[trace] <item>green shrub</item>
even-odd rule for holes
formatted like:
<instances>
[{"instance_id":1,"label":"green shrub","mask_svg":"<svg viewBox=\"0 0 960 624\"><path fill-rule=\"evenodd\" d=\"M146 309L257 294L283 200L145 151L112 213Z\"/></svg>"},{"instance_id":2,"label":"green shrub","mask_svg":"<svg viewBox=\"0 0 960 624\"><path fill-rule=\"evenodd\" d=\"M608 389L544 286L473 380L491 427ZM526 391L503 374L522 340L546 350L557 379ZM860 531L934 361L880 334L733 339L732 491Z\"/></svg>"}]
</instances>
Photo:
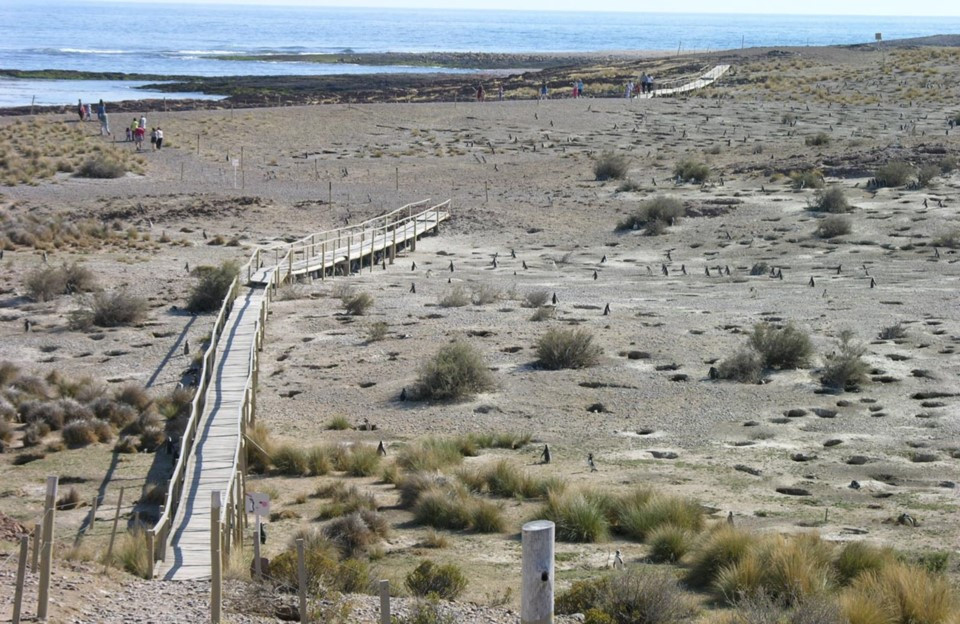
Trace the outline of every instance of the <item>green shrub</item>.
<instances>
[{"instance_id":1,"label":"green shrub","mask_svg":"<svg viewBox=\"0 0 960 624\"><path fill-rule=\"evenodd\" d=\"M322 486L318 488L314 495L318 498L329 498L330 502L323 506L319 515L319 520L336 518L346 515L363 511L377 511L378 505L375 495L362 493L356 486L346 487L342 481L336 481L332 485Z\"/></svg>"},{"instance_id":2,"label":"green shrub","mask_svg":"<svg viewBox=\"0 0 960 624\"><path fill-rule=\"evenodd\" d=\"M747 532L732 526L720 526L702 537L700 542L692 552L690 564L685 580L694 587L703 588L713 584L721 570L728 566L734 565L747 556L756 542L756 538Z\"/></svg>"},{"instance_id":3,"label":"green shrub","mask_svg":"<svg viewBox=\"0 0 960 624\"><path fill-rule=\"evenodd\" d=\"M420 398L431 400L456 400L468 398L477 393L492 389L494 385L492 376L479 352L470 343L456 342L441 348L438 353L421 367L417 384L417 393Z\"/></svg>"},{"instance_id":4,"label":"green shrub","mask_svg":"<svg viewBox=\"0 0 960 624\"><path fill-rule=\"evenodd\" d=\"M123 177L126 172L124 165L117 160L108 156L102 155L97 155L87 160L80 166L75 175L78 177L98 179L111 179Z\"/></svg>"},{"instance_id":5,"label":"green shrub","mask_svg":"<svg viewBox=\"0 0 960 624\"><path fill-rule=\"evenodd\" d=\"M825 133L821 132L816 134L805 137L805 144L808 146L824 146L828 145L831 141L830 137Z\"/></svg>"},{"instance_id":6,"label":"green shrub","mask_svg":"<svg viewBox=\"0 0 960 624\"><path fill-rule=\"evenodd\" d=\"M425 490L420 493L413 508L414 518L417 523L440 529L462 530L470 527L471 519L469 510L464 503L466 498L463 494L456 490L436 486Z\"/></svg>"},{"instance_id":7,"label":"green shrub","mask_svg":"<svg viewBox=\"0 0 960 624\"><path fill-rule=\"evenodd\" d=\"M721 361L717 368L718 378L744 383L759 383L763 376L763 363L755 351L744 349Z\"/></svg>"},{"instance_id":8,"label":"green shrub","mask_svg":"<svg viewBox=\"0 0 960 624\"><path fill-rule=\"evenodd\" d=\"M365 315L368 310L374 305L374 299L369 293L363 292L359 292L351 295L343 300L342 303L345 310L349 315L356 316Z\"/></svg>"},{"instance_id":9,"label":"green shrub","mask_svg":"<svg viewBox=\"0 0 960 624\"><path fill-rule=\"evenodd\" d=\"M239 267L233 262L224 262L218 267L198 267L193 273L198 277L198 281L193 288L188 300L187 307L190 312L201 313L219 310L224 299L227 295L234 280L239 275Z\"/></svg>"},{"instance_id":10,"label":"green shrub","mask_svg":"<svg viewBox=\"0 0 960 624\"><path fill-rule=\"evenodd\" d=\"M840 215L830 215L821 220L814 232L814 236L824 239L828 239L849 234L852 230L852 225L849 219Z\"/></svg>"},{"instance_id":11,"label":"green shrub","mask_svg":"<svg viewBox=\"0 0 960 624\"><path fill-rule=\"evenodd\" d=\"M272 455L272 465L280 475L300 477L309 473L309 465L307 455L304 449L290 444L284 444L275 448Z\"/></svg>"},{"instance_id":12,"label":"green shrub","mask_svg":"<svg viewBox=\"0 0 960 624\"><path fill-rule=\"evenodd\" d=\"M873 184L876 187L896 187L903 186L911 182L916 173L916 169L911 165L904 161L892 161L878 168L874 175Z\"/></svg>"},{"instance_id":13,"label":"green shrub","mask_svg":"<svg viewBox=\"0 0 960 624\"><path fill-rule=\"evenodd\" d=\"M589 330L576 328L572 329L551 328L538 339L536 347L539 365L543 368L551 370L587 368L597 364L602 353L600 347L594 344L594 336Z\"/></svg>"},{"instance_id":14,"label":"green shrub","mask_svg":"<svg viewBox=\"0 0 960 624\"><path fill-rule=\"evenodd\" d=\"M387 336L389 329L389 325L385 322L381 321L377 321L368 326L367 330L366 341L372 343L384 340Z\"/></svg>"},{"instance_id":15,"label":"green shrub","mask_svg":"<svg viewBox=\"0 0 960 624\"><path fill-rule=\"evenodd\" d=\"M894 560L893 552L888 549L876 547L861 541L846 542L839 550L834 561L834 567L840 585L847 585L862 574L877 572Z\"/></svg>"},{"instance_id":16,"label":"green shrub","mask_svg":"<svg viewBox=\"0 0 960 624\"><path fill-rule=\"evenodd\" d=\"M326 446L312 446L306 452L306 463L308 473L312 476L320 476L328 474L332 468L332 463L331 454Z\"/></svg>"},{"instance_id":17,"label":"green shrub","mask_svg":"<svg viewBox=\"0 0 960 624\"><path fill-rule=\"evenodd\" d=\"M672 225L686 213L680 200L659 196L642 203L638 211L622 220L616 226L616 231L634 230L646 228L649 235L660 234L667 226Z\"/></svg>"},{"instance_id":18,"label":"green shrub","mask_svg":"<svg viewBox=\"0 0 960 624\"><path fill-rule=\"evenodd\" d=\"M417 567L406 576L404 585L413 595L421 597L432 596L447 600L454 600L463 592L467 585L467 578L456 564L435 564L429 560L423 560Z\"/></svg>"},{"instance_id":19,"label":"green shrub","mask_svg":"<svg viewBox=\"0 0 960 624\"><path fill-rule=\"evenodd\" d=\"M822 188L825 184L822 172L818 170L813 169L802 171L795 171L790 173L793 188L798 189L805 189L809 188L818 189Z\"/></svg>"},{"instance_id":20,"label":"green shrub","mask_svg":"<svg viewBox=\"0 0 960 624\"><path fill-rule=\"evenodd\" d=\"M622 179L626 178L629 167L629 160L627 156L609 151L604 151L596 160L593 167L594 176L596 181L604 181L612 179Z\"/></svg>"},{"instance_id":21,"label":"green shrub","mask_svg":"<svg viewBox=\"0 0 960 624\"><path fill-rule=\"evenodd\" d=\"M833 185L825 189L817 191L812 202L809 204L809 208L814 211L836 214L846 213L850 211L851 207L848 202L842 188L838 185Z\"/></svg>"},{"instance_id":22,"label":"green shrub","mask_svg":"<svg viewBox=\"0 0 960 624\"><path fill-rule=\"evenodd\" d=\"M849 330L843 330L840 335L838 341L838 350L825 356L825 365L821 377L821 381L825 386L840 390L852 390L857 388L868 380L869 365L861 358L866 351L865 346L854 341L854 334Z\"/></svg>"},{"instance_id":23,"label":"green shrub","mask_svg":"<svg viewBox=\"0 0 960 624\"><path fill-rule=\"evenodd\" d=\"M147 303L143 298L133 295L122 289L108 293L95 293L89 312L92 324L97 326L106 328L138 324L144 320L147 309Z\"/></svg>"},{"instance_id":24,"label":"green shrub","mask_svg":"<svg viewBox=\"0 0 960 624\"><path fill-rule=\"evenodd\" d=\"M574 493L550 493L545 504L538 510L533 519L543 519L553 521L556 526L556 538L561 541L591 543L607 541L609 534L609 521L604 506L598 501L579 492Z\"/></svg>"},{"instance_id":25,"label":"green shrub","mask_svg":"<svg viewBox=\"0 0 960 624\"><path fill-rule=\"evenodd\" d=\"M463 447L458 439L452 438L437 438L429 437L405 446L400 452L397 459L397 465L412 472L432 472L461 463L464 456Z\"/></svg>"},{"instance_id":26,"label":"green shrub","mask_svg":"<svg viewBox=\"0 0 960 624\"><path fill-rule=\"evenodd\" d=\"M766 368L783 369L792 369L801 368L807 365L813 352L812 344L808 335L800 329L789 323L782 327L776 327L768 323L760 323L755 325L750 336L750 344L757 352Z\"/></svg>"},{"instance_id":27,"label":"green shrub","mask_svg":"<svg viewBox=\"0 0 960 624\"><path fill-rule=\"evenodd\" d=\"M369 591L371 582L368 566L364 562L353 559L339 561L337 544L325 538L319 531L305 531L297 535L304 540L304 556L307 586L311 592L321 590L357 593ZM271 559L270 566L270 577L281 586L286 588L298 586L298 557L295 543L293 539L287 549Z\"/></svg>"},{"instance_id":28,"label":"green shrub","mask_svg":"<svg viewBox=\"0 0 960 624\"><path fill-rule=\"evenodd\" d=\"M617 518L617 531L633 539L642 540L658 527L670 525L696 532L703 527L703 512L701 507L693 501L679 497L641 492L641 496L627 497L618 503L616 510Z\"/></svg>"},{"instance_id":29,"label":"green shrub","mask_svg":"<svg viewBox=\"0 0 960 624\"><path fill-rule=\"evenodd\" d=\"M329 430L341 431L346 430L352 429L352 426L349 421L345 416L339 415L341 416L336 416L329 421L326 427Z\"/></svg>"},{"instance_id":30,"label":"green shrub","mask_svg":"<svg viewBox=\"0 0 960 624\"><path fill-rule=\"evenodd\" d=\"M676 164L672 174L683 182L690 182L701 183L709 180L711 173L709 166L707 164L690 159L684 159Z\"/></svg>"},{"instance_id":31,"label":"green shrub","mask_svg":"<svg viewBox=\"0 0 960 624\"><path fill-rule=\"evenodd\" d=\"M470 515L470 528L480 533L499 533L504 531L506 525L504 520L501 505L480 499L474 499L468 507Z\"/></svg>"},{"instance_id":32,"label":"green shrub","mask_svg":"<svg viewBox=\"0 0 960 624\"><path fill-rule=\"evenodd\" d=\"M355 477L364 477L373 475L377 470L381 459L375 447L371 445L358 443L348 447L338 447L333 460L335 468Z\"/></svg>"},{"instance_id":33,"label":"green shrub","mask_svg":"<svg viewBox=\"0 0 960 624\"><path fill-rule=\"evenodd\" d=\"M532 477L511 461L505 459L499 461L492 466L473 474L462 474L461 478L476 490L486 489L491 495L514 498L541 498L546 496L551 492L560 492L564 487L564 482L554 477L542 478Z\"/></svg>"}]
</instances>

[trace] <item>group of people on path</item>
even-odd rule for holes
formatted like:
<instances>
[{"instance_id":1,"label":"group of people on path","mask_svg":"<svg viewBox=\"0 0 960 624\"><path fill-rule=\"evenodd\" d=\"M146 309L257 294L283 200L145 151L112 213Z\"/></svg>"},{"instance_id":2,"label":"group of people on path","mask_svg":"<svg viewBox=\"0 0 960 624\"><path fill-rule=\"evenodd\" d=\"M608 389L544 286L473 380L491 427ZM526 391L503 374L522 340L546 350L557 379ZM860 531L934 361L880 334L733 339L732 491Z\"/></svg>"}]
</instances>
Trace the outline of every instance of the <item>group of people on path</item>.
<instances>
[{"instance_id":1,"label":"group of people on path","mask_svg":"<svg viewBox=\"0 0 960 624\"><path fill-rule=\"evenodd\" d=\"M635 84L631 79L625 86L624 96L628 99L639 96L639 95L648 93L652 95L654 91L654 77L644 72Z\"/></svg>"},{"instance_id":2,"label":"group of people on path","mask_svg":"<svg viewBox=\"0 0 960 624\"><path fill-rule=\"evenodd\" d=\"M142 151L143 141L146 135L146 117L142 115L139 119L135 117L129 127L126 128L126 141L135 143L137 151ZM96 107L96 114L100 124L100 131L101 135L111 136L105 102L101 99ZM78 106L77 110L80 122L92 120L93 113L91 105L82 103L82 99L78 99ZM150 130L150 141L153 149L158 150L162 148L163 140L163 130L158 126Z\"/></svg>"},{"instance_id":3,"label":"group of people on path","mask_svg":"<svg viewBox=\"0 0 960 624\"><path fill-rule=\"evenodd\" d=\"M138 120L135 116L129 127L126 129L127 141L134 141L137 152L142 151L144 137L145 139L147 122L145 116L141 116ZM150 139L152 150L159 150L162 148L163 136L163 131L159 126L150 129Z\"/></svg>"},{"instance_id":4,"label":"group of people on path","mask_svg":"<svg viewBox=\"0 0 960 624\"><path fill-rule=\"evenodd\" d=\"M105 104L101 98L96 108L96 114L100 124L100 133L107 136L111 135ZM88 121L92 119L93 112L90 104L83 105L81 98L78 102L78 114L81 121Z\"/></svg>"},{"instance_id":5,"label":"group of people on path","mask_svg":"<svg viewBox=\"0 0 960 624\"><path fill-rule=\"evenodd\" d=\"M482 82L478 82L475 92L477 101L481 102L485 101L486 92ZM498 101L503 101L504 97L504 89L502 83L498 82L497 85L497 95Z\"/></svg>"}]
</instances>

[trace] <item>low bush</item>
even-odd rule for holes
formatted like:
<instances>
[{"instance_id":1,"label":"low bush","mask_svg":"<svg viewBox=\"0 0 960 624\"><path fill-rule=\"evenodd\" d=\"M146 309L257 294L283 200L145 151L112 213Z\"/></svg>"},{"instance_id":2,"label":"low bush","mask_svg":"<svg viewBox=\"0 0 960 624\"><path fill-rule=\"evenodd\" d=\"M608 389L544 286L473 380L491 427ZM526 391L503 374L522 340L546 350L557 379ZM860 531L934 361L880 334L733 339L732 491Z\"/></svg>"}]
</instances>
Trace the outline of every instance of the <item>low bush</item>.
<instances>
[{"instance_id":1,"label":"low bush","mask_svg":"<svg viewBox=\"0 0 960 624\"><path fill-rule=\"evenodd\" d=\"M690 159L684 159L676 164L672 174L683 182L690 182L701 183L709 180L711 173L709 166L707 164Z\"/></svg>"},{"instance_id":2,"label":"low bush","mask_svg":"<svg viewBox=\"0 0 960 624\"><path fill-rule=\"evenodd\" d=\"M663 570L630 569L606 575L594 580L578 581L566 592L561 593L557 600L557 612L561 614L590 613L594 622L618 624L673 624L687 621L697 611L678 584L674 576Z\"/></svg>"},{"instance_id":3,"label":"low bush","mask_svg":"<svg viewBox=\"0 0 960 624\"><path fill-rule=\"evenodd\" d=\"M58 500L57 498L55 505L57 510L64 511L72 510L80 507L81 501L79 493L75 487L70 487Z\"/></svg>"},{"instance_id":4,"label":"low bush","mask_svg":"<svg viewBox=\"0 0 960 624\"><path fill-rule=\"evenodd\" d=\"M76 420L65 425L61 433L65 444L71 448L81 448L98 442L98 436L92 420Z\"/></svg>"},{"instance_id":5,"label":"low bush","mask_svg":"<svg viewBox=\"0 0 960 624\"><path fill-rule=\"evenodd\" d=\"M89 312L92 324L97 326L106 328L131 325L144 321L147 309L147 303L143 298L133 295L122 289L108 293L98 293L94 295Z\"/></svg>"},{"instance_id":6,"label":"low bush","mask_svg":"<svg viewBox=\"0 0 960 624\"><path fill-rule=\"evenodd\" d=\"M744 349L721 361L717 368L718 378L743 383L758 383L762 380L764 367L760 358L755 351Z\"/></svg>"},{"instance_id":7,"label":"low bush","mask_svg":"<svg viewBox=\"0 0 960 624\"><path fill-rule=\"evenodd\" d=\"M951 155L943 157L939 163L939 166L941 174L946 175L952 172L958 168L958 157Z\"/></svg>"},{"instance_id":8,"label":"low bush","mask_svg":"<svg viewBox=\"0 0 960 624\"><path fill-rule=\"evenodd\" d=\"M768 323L760 323L755 325L750 335L750 344L757 352L766 368L783 369L792 369L801 368L807 365L813 353L813 345L807 333L789 323L782 327L777 327Z\"/></svg>"},{"instance_id":9,"label":"low bush","mask_svg":"<svg viewBox=\"0 0 960 624\"><path fill-rule=\"evenodd\" d=\"M387 336L389 329L389 325L385 322L381 321L377 321L368 326L366 335L366 339L368 343L378 342L384 340Z\"/></svg>"},{"instance_id":10,"label":"low bush","mask_svg":"<svg viewBox=\"0 0 960 624\"><path fill-rule=\"evenodd\" d=\"M359 443L348 446L338 446L332 460L335 469L345 472L350 476L363 477L374 475L379 467L381 457L373 445Z\"/></svg>"},{"instance_id":11,"label":"low bush","mask_svg":"<svg viewBox=\"0 0 960 624\"><path fill-rule=\"evenodd\" d=\"M345 416L340 415L334 417L327 423L326 428L329 430L340 431L352 429L352 426L349 421Z\"/></svg>"},{"instance_id":12,"label":"low bush","mask_svg":"<svg viewBox=\"0 0 960 624\"><path fill-rule=\"evenodd\" d=\"M605 151L594 161L593 171L596 181L603 181L614 179L620 180L626 178L629 167L629 159L625 155L615 153L611 151Z\"/></svg>"},{"instance_id":13,"label":"low bush","mask_svg":"<svg viewBox=\"0 0 960 624\"><path fill-rule=\"evenodd\" d=\"M458 400L470 397L477 393L492 389L494 385L492 376L478 350L469 344L462 342L454 342L443 347L421 367L417 383L417 394L419 398L430 400Z\"/></svg>"},{"instance_id":14,"label":"low bush","mask_svg":"<svg viewBox=\"0 0 960 624\"><path fill-rule=\"evenodd\" d=\"M615 509L617 526L615 531L633 539L643 540L653 531L664 526L670 526L695 532L699 532L704 522L702 508L696 503L688 499L641 490L618 501Z\"/></svg>"},{"instance_id":15,"label":"low bush","mask_svg":"<svg viewBox=\"0 0 960 624\"><path fill-rule=\"evenodd\" d=\"M853 390L857 388L868 380L869 365L862 358L867 348L854 340L854 334L849 330L843 330L838 339L837 350L825 356L825 363L820 380L825 386L839 390Z\"/></svg>"},{"instance_id":16,"label":"low bush","mask_svg":"<svg viewBox=\"0 0 960 624\"><path fill-rule=\"evenodd\" d=\"M534 311L529 320L533 322L542 322L554 318L555 314L555 308L549 307L539 307Z\"/></svg>"},{"instance_id":17,"label":"low bush","mask_svg":"<svg viewBox=\"0 0 960 624\"><path fill-rule=\"evenodd\" d=\"M307 586L313 591L324 593L328 591L336 591L348 593L361 593L370 591L371 581L369 567L363 562L355 559L339 560L337 545L323 536L321 532L309 530L300 532L296 537L304 539L304 556ZM299 581L297 548L293 539L287 549L271 559L269 576L284 588L297 587Z\"/></svg>"},{"instance_id":18,"label":"low bush","mask_svg":"<svg viewBox=\"0 0 960 624\"><path fill-rule=\"evenodd\" d=\"M248 428L245 435L247 442L245 446L246 450L246 466L251 473L263 474L269 471L271 467L271 456L274 451L274 446L269 434L269 430L262 424L256 424L254 427Z\"/></svg>"},{"instance_id":19,"label":"low bush","mask_svg":"<svg viewBox=\"0 0 960 624\"><path fill-rule=\"evenodd\" d=\"M804 140L807 146L824 146L828 145L831 141L830 136L825 133L821 132L814 135L807 136Z\"/></svg>"},{"instance_id":20,"label":"low bush","mask_svg":"<svg viewBox=\"0 0 960 624\"><path fill-rule=\"evenodd\" d=\"M501 290L494 286L487 284L477 284L471 288L471 300L473 304L478 306L491 304L497 301L501 298L502 294Z\"/></svg>"},{"instance_id":21,"label":"low bush","mask_svg":"<svg viewBox=\"0 0 960 624\"><path fill-rule=\"evenodd\" d=\"M933 242L935 246L944 247L951 249L960 249L960 229L952 229L936 237Z\"/></svg>"},{"instance_id":22,"label":"low bush","mask_svg":"<svg viewBox=\"0 0 960 624\"><path fill-rule=\"evenodd\" d=\"M75 175L78 177L98 179L111 179L123 177L126 172L124 165L116 159L103 155L98 155L87 160L80 166Z\"/></svg>"},{"instance_id":23,"label":"low bush","mask_svg":"<svg viewBox=\"0 0 960 624\"><path fill-rule=\"evenodd\" d=\"M551 370L587 368L596 365L599 361L602 351L600 347L594 344L594 335L587 329L571 329L551 328L541 336L537 343L536 348L539 365L543 368Z\"/></svg>"},{"instance_id":24,"label":"low bush","mask_svg":"<svg viewBox=\"0 0 960 624\"><path fill-rule=\"evenodd\" d=\"M358 316L365 315L374 304L374 299L369 293L363 292L359 292L351 295L343 300L342 303L345 310L349 315Z\"/></svg>"},{"instance_id":25,"label":"low bush","mask_svg":"<svg viewBox=\"0 0 960 624\"><path fill-rule=\"evenodd\" d=\"M539 308L545 306L550 300L551 296L550 291L543 289L539 289L527 293L524 298L524 306L530 308Z\"/></svg>"},{"instance_id":26,"label":"low bush","mask_svg":"<svg viewBox=\"0 0 960 624\"><path fill-rule=\"evenodd\" d=\"M845 235L850 234L852 230L852 225L850 220L846 217L839 215L831 215L821 219L814 232L814 236L824 239L829 239Z\"/></svg>"},{"instance_id":27,"label":"low bush","mask_svg":"<svg viewBox=\"0 0 960 624\"><path fill-rule=\"evenodd\" d=\"M449 292L439 299L438 303L442 308L460 307L464 307L470 304L471 300L470 295L463 286L457 285L449 291Z\"/></svg>"},{"instance_id":28,"label":"low bush","mask_svg":"<svg viewBox=\"0 0 960 624\"><path fill-rule=\"evenodd\" d=\"M803 171L795 171L790 173L790 177L794 189L821 189L825 184L822 172L818 170L812 169Z\"/></svg>"},{"instance_id":29,"label":"low bush","mask_svg":"<svg viewBox=\"0 0 960 624\"><path fill-rule=\"evenodd\" d=\"M810 209L817 212L823 212L835 214L848 213L851 208L841 187L837 185L833 185L825 189L817 191L809 205Z\"/></svg>"},{"instance_id":30,"label":"low bush","mask_svg":"<svg viewBox=\"0 0 960 624\"><path fill-rule=\"evenodd\" d=\"M917 182L920 187L926 187L937 177L942 174L940 165L932 164L928 164L921 166L917 172Z\"/></svg>"},{"instance_id":31,"label":"low bush","mask_svg":"<svg viewBox=\"0 0 960 624\"><path fill-rule=\"evenodd\" d=\"M187 308L190 312L200 313L218 311L227 295L234 280L239 275L239 268L235 262L225 262L217 267L198 267L192 272L198 279L192 290L188 299Z\"/></svg>"},{"instance_id":32,"label":"low bush","mask_svg":"<svg viewBox=\"0 0 960 624\"><path fill-rule=\"evenodd\" d=\"M647 536L647 542L650 547L650 559L655 562L676 562L682 559L691 548L696 538L696 534L689 529L667 524L652 530Z\"/></svg>"},{"instance_id":33,"label":"low bush","mask_svg":"<svg viewBox=\"0 0 960 624\"><path fill-rule=\"evenodd\" d=\"M844 613L852 624L874 624L878 622L891 622L899 624L948 624L953 621L960 606L956 592L946 576L930 573L920 568L901 563L890 563L877 572L868 572L856 578L849 589L843 595L841 601Z\"/></svg>"},{"instance_id":34,"label":"low bush","mask_svg":"<svg viewBox=\"0 0 960 624\"><path fill-rule=\"evenodd\" d=\"M501 508L496 504L471 496L465 488L446 484L433 484L420 491L413 506L414 519L417 523L439 529L461 530L469 529L481 532L501 532L504 527Z\"/></svg>"},{"instance_id":35,"label":"low bush","mask_svg":"<svg viewBox=\"0 0 960 624\"><path fill-rule=\"evenodd\" d=\"M421 597L432 596L447 600L453 600L460 596L467 586L467 578L456 564L436 564L429 560L423 560L417 567L406 576L404 584L411 594Z\"/></svg>"},{"instance_id":36,"label":"low bush","mask_svg":"<svg viewBox=\"0 0 960 624\"><path fill-rule=\"evenodd\" d=\"M323 530L323 535L337 546L344 557L353 558L365 553L372 546L378 543L388 535L388 524L376 511L368 510L361 510L338 518L325 526Z\"/></svg>"},{"instance_id":37,"label":"low bush","mask_svg":"<svg viewBox=\"0 0 960 624\"><path fill-rule=\"evenodd\" d=\"M297 446L290 444L284 444L275 448L272 454L271 462L275 470L281 475L298 477L308 474L309 468L307 454L305 450Z\"/></svg>"},{"instance_id":38,"label":"low bush","mask_svg":"<svg viewBox=\"0 0 960 624\"><path fill-rule=\"evenodd\" d=\"M654 235L662 233L666 227L674 224L685 212L681 202L673 198L658 196L641 204L639 210L619 222L616 227L616 231L635 230L645 228L648 235Z\"/></svg>"},{"instance_id":39,"label":"low bush","mask_svg":"<svg viewBox=\"0 0 960 624\"><path fill-rule=\"evenodd\" d=\"M885 187L896 187L903 186L911 182L916 174L916 169L911 165L904 161L892 161L880 167L875 173L873 180L873 186L880 188Z\"/></svg>"},{"instance_id":40,"label":"low bush","mask_svg":"<svg viewBox=\"0 0 960 624\"><path fill-rule=\"evenodd\" d=\"M876 547L861 541L852 541L844 544L839 550L833 563L839 583L846 586L863 574L877 572L895 560L894 554L890 549Z\"/></svg>"},{"instance_id":41,"label":"low bush","mask_svg":"<svg viewBox=\"0 0 960 624\"><path fill-rule=\"evenodd\" d=\"M704 535L703 535L691 554L689 567L685 579L691 586L699 588L709 587L715 582L720 571L729 566L734 565L746 557L753 547L757 538L745 531L729 525L721 525Z\"/></svg>"},{"instance_id":42,"label":"low bush","mask_svg":"<svg viewBox=\"0 0 960 624\"><path fill-rule=\"evenodd\" d=\"M320 476L325 475L331 471L333 463L329 449L324 446L312 446L306 452L306 461L308 473L312 476Z\"/></svg>"},{"instance_id":43,"label":"low bush","mask_svg":"<svg viewBox=\"0 0 960 624\"><path fill-rule=\"evenodd\" d=\"M561 492L565 486L563 481L555 477L540 478L531 476L511 461L505 459L475 473L463 473L461 478L475 491L485 491L495 496L515 498L542 498L553 492Z\"/></svg>"},{"instance_id":44,"label":"low bush","mask_svg":"<svg viewBox=\"0 0 960 624\"><path fill-rule=\"evenodd\" d=\"M66 293L66 288L65 277L60 269L52 267L45 267L31 270L26 276L23 283L25 289L28 297L35 301L44 302Z\"/></svg>"},{"instance_id":45,"label":"low bush","mask_svg":"<svg viewBox=\"0 0 960 624\"><path fill-rule=\"evenodd\" d=\"M882 328L878 335L879 339L884 340L903 340L907 335L906 329L901 322L897 322L896 324Z\"/></svg>"},{"instance_id":46,"label":"low bush","mask_svg":"<svg viewBox=\"0 0 960 624\"><path fill-rule=\"evenodd\" d=\"M318 519L337 518L346 515L363 511L377 511L378 505L375 495L362 493L356 486L346 487L342 481L337 481L333 484L319 487L313 496L320 498L329 498L330 502L323 505Z\"/></svg>"},{"instance_id":47,"label":"low bush","mask_svg":"<svg viewBox=\"0 0 960 624\"><path fill-rule=\"evenodd\" d=\"M459 464L465 455L463 447L456 438L435 438L429 437L405 446L400 452L397 459L397 465L412 472L424 472L437 471L441 469Z\"/></svg>"},{"instance_id":48,"label":"low bush","mask_svg":"<svg viewBox=\"0 0 960 624\"><path fill-rule=\"evenodd\" d=\"M135 576L146 579L149 575L150 565L147 538L146 533L135 526L132 530L122 535L116 547L113 551L109 564L120 568Z\"/></svg>"}]
</instances>

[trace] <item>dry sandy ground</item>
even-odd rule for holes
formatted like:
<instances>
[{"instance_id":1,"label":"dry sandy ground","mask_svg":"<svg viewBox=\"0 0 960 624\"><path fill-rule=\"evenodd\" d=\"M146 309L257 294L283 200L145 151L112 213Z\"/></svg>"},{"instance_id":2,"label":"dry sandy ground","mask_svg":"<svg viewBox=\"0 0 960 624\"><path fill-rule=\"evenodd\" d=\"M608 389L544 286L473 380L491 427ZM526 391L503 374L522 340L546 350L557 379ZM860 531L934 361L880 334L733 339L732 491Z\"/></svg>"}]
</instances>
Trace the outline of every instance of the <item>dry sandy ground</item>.
<instances>
[{"instance_id":1,"label":"dry sandy ground","mask_svg":"<svg viewBox=\"0 0 960 624\"><path fill-rule=\"evenodd\" d=\"M745 526L782 531L816 530L831 541L863 537L908 551L957 550L958 364L957 251L933 248L932 240L958 227L959 174L937 178L929 188L865 190L876 164L900 157L920 164L957 152L956 133L946 133L956 66L935 55L908 61L889 54L882 72L874 55L833 52L825 59L757 55L718 86L688 99L641 101L594 99L465 104L361 105L150 114L150 124L161 123L170 146L148 155L148 174L112 182L68 179L2 190L5 210L101 218L194 244L52 254L51 261L82 259L110 287L127 285L154 303L147 327L88 334L67 331L64 318L74 301L32 304L19 297L21 276L43 260L33 250L8 251L4 258L0 358L43 372L53 369L170 388L189 364L179 348L182 335L198 343L212 321L176 312L192 282L183 267L247 255L253 247L363 219L415 199L453 199L452 222L386 270L298 286L271 308L257 414L281 441L385 441L390 458L401 445L424 435L524 430L552 448L554 463L538 465L539 445L467 459L468 467L510 456L533 473L617 489L640 483L694 497ZM418 549L423 534L395 504L395 490L372 479L354 481L378 495L395 530L375 568L397 584L421 556L470 565L469 601L518 603L519 526L536 504L504 501L512 530L500 536L455 535L446 551ZM754 322L793 322L811 334L818 352L812 369L772 373L762 386L710 381L707 369L742 346ZM496 378L496 389L468 402L435 405L397 401L401 388L412 386L420 363L452 339L464 339L481 349ZM89 479L77 487L92 497L111 458L107 449L63 452L20 469L0 458L0 511L32 526L41 502L43 473L73 474ZM852 234L828 241L812 237L818 217L806 209L812 194L770 176L818 166L854 203ZM535 367L534 341L550 326L588 327L605 351L599 367L553 373ZM856 393L822 393L817 371L845 328L866 344L873 381ZM317 514L317 499L297 504L323 480L270 478L257 485L277 496L273 510L291 509L302 517L273 524L267 555L284 548L285 538ZM614 232L615 223L656 193L678 198L695 213L656 237ZM560 585L608 565L614 547L635 563L646 555L642 544L557 545ZM633 192L593 180L592 159L605 149L630 154ZM495 288L501 298L486 305L442 309L437 301L457 285ZM345 283L374 295L377 303L366 317L345 318L333 293ZM684 155L711 163L715 176L708 185L674 184L671 168ZM541 288L557 294L555 319L533 323L522 297ZM336 415L377 425L377 432L326 432L326 424ZM375 320L390 324L387 340L367 344L366 329ZM907 332L903 340L878 340L879 330L901 322ZM783 270L783 280L749 274L760 261ZM240 247L210 247L204 236L239 237ZM64 531L76 531L84 510L60 515ZM803 139L820 131L831 137L829 146L807 146ZM903 512L920 520L917 528L888 523ZM135 459L128 476L143 474L150 459ZM809 496L784 496L779 487L803 488ZM22 333L25 316L39 322L37 332ZM235 187L232 159L244 159ZM598 472L586 468L587 452L595 456ZM914 399L931 390L952 396Z\"/></svg>"}]
</instances>

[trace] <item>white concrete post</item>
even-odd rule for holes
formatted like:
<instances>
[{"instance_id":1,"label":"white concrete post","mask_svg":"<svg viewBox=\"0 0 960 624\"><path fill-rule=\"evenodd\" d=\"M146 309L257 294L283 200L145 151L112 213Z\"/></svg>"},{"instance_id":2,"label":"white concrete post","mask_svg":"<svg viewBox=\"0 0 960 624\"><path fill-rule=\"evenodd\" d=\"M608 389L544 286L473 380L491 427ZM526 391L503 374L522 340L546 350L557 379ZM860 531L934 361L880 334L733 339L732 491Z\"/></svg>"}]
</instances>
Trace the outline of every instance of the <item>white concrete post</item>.
<instances>
[{"instance_id":1,"label":"white concrete post","mask_svg":"<svg viewBox=\"0 0 960 624\"><path fill-rule=\"evenodd\" d=\"M554 609L554 547L555 525L552 521L538 520L525 524L522 528L522 557L521 624L552 624Z\"/></svg>"}]
</instances>

